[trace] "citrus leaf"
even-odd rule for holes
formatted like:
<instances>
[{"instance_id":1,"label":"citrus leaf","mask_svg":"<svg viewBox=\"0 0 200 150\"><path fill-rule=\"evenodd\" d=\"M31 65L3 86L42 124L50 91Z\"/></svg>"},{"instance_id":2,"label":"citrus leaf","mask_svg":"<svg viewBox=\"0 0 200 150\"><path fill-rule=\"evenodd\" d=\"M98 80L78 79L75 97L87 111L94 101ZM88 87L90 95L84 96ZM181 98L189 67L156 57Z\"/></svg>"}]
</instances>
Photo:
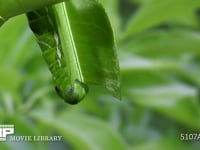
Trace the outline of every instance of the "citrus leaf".
<instances>
[{"instance_id":1,"label":"citrus leaf","mask_svg":"<svg viewBox=\"0 0 200 150\"><path fill-rule=\"evenodd\" d=\"M1 67L0 74L0 90L2 89L6 91L13 92L17 92L18 89L22 80L22 78L18 72L12 68L9 68Z\"/></svg>"},{"instance_id":2,"label":"citrus leaf","mask_svg":"<svg viewBox=\"0 0 200 150\"><path fill-rule=\"evenodd\" d=\"M178 17L183 16L189 13L200 6L200 1L198 0L192 0L194 1L188 0L175 0L177 1L171 0L162 1L160 0L147 0L138 12L135 14L133 16L130 20L126 28L125 36L129 36L129 35L137 33L145 30L160 24L171 19L177 18Z\"/></svg>"},{"instance_id":3,"label":"citrus leaf","mask_svg":"<svg viewBox=\"0 0 200 150\"><path fill-rule=\"evenodd\" d=\"M69 112L65 112L59 115L54 118L53 116L46 114L45 115L42 111L41 113L37 111L38 112L32 112L32 116L38 121L43 124L49 126L61 135L69 142L70 142L75 149L80 149L80 150L84 149L91 150L103 150L101 149L108 150L106 149L124 150L126 149L125 145L123 141L119 136L116 131L103 122L95 118L89 117L82 115Z\"/></svg>"},{"instance_id":4,"label":"citrus leaf","mask_svg":"<svg viewBox=\"0 0 200 150\"><path fill-rule=\"evenodd\" d=\"M131 52L135 54L147 57L157 57L157 58L169 56L175 56L179 55L180 56L188 53L189 54L193 53L198 55L200 54L199 50L200 44L200 33L192 31L182 30L170 30L172 31L166 30L163 30L159 31L149 32L146 34L130 40L128 42L124 42L120 49Z\"/></svg>"},{"instance_id":5,"label":"citrus leaf","mask_svg":"<svg viewBox=\"0 0 200 150\"><path fill-rule=\"evenodd\" d=\"M112 30L107 16L102 6L95 0L86 0L82 1L78 0L68 1L54 5L42 10L37 10L28 14L31 29L35 33L41 47L45 59L52 73L58 95L62 97L67 102L71 104L75 104L82 100L87 93L87 84L97 84L102 85L116 97L120 98L119 69ZM50 27L46 29L41 28L44 26ZM55 33L56 33L58 40L55 39ZM57 51L61 54L59 55Z\"/></svg>"},{"instance_id":6,"label":"citrus leaf","mask_svg":"<svg viewBox=\"0 0 200 150\"><path fill-rule=\"evenodd\" d=\"M185 143L181 141L177 141L179 140L177 139L181 137L173 138L175 137L164 137L166 138L161 138L161 139L149 142L146 143L141 145L135 146L134 147L129 149L130 150L158 150L162 147L163 150L186 150L190 149L193 150L197 150L199 149L198 146L193 145L188 142L187 144L185 141Z\"/></svg>"},{"instance_id":7,"label":"citrus leaf","mask_svg":"<svg viewBox=\"0 0 200 150\"><path fill-rule=\"evenodd\" d=\"M103 85L114 95L117 97L120 97L119 86L120 86L119 81L119 71L118 62L116 54L113 33L107 16L103 8L100 3L95 0L74 0L72 1L66 1L64 5L65 5L67 15L64 19L68 19L68 32L70 32L71 36L68 40L65 38L60 40L67 40L65 43L71 43L71 41L74 46L70 49L66 50L72 52L76 51L81 71L84 79L86 83L91 83ZM64 3L62 3L56 5L58 6Z\"/></svg>"},{"instance_id":8,"label":"citrus leaf","mask_svg":"<svg viewBox=\"0 0 200 150\"><path fill-rule=\"evenodd\" d=\"M29 11L46 6L47 5L54 4L62 1L64 0L45 0L41 1L41 0L30 1L14 0L8 0L6 1L0 0L0 27L1 25L1 24L11 17L28 12Z\"/></svg>"},{"instance_id":9,"label":"citrus leaf","mask_svg":"<svg viewBox=\"0 0 200 150\"><path fill-rule=\"evenodd\" d=\"M0 142L0 147L5 150L13 150L5 143Z\"/></svg>"},{"instance_id":10,"label":"citrus leaf","mask_svg":"<svg viewBox=\"0 0 200 150\"><path fill-rule=\"evenodd\" d=\"M39 135L38 129L37 129L31 124L27 118L23 117L20 115L14 115L10 117L5 117L4 120L0 120L4 122L4 124L9 124L14 125L14 134L8 136L6 141L5 144L9 149L9 150L13 150L26 149L32 150L36 149L41 150L46 148L47 144L47 143L38 142L30 141L21 141L13 140L15 139L10 137L10 136L14 137L21 136L31 136L31 137Z\"/></svg>"},{"instance_id":11,"label":"citrus leaf","mask_svg":"<svg viewBox=\"0 0 200 150\"><path fill-rule=\"evenodd\" d=\"M115 35L116 40L120 37L118 37L120 34L120 29L121 21L119 9L120 4L118 0L100 0L100 1L106 10L107 13L111 22L112 27Z\"/></svg>"},{"instance_id":12,"label":"citrus leaf","mask_svg":"<svg viewBox=\"0 0 200 150\"><path fill-rule=\"evenodd\" d=\"M166 115L186 125L191 128L200 130L200 114L198 102L198 92L197 88L177 81L171 77L165 74L160 70L159 73L155 73L154 70L144 71L146 70L130 71L126 71L122 73L122 83L125 89L123 92L126 97L132 101L137 104L145 107L150 108Z\"/></svg>"}]
</instances>

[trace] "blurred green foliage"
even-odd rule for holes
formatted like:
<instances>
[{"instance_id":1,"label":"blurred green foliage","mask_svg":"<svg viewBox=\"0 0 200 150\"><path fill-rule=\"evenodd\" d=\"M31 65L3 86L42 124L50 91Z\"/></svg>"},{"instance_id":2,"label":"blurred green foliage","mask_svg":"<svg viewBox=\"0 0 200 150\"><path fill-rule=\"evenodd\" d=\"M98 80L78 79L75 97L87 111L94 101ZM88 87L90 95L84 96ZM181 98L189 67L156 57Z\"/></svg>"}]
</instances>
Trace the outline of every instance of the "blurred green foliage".
<instances>
[{"instance_id":1,"label":"blurred green foliage","mask_svg":"<svg viewBox=\"0 0 200 150\"><path fill-rule=\"evenodd\" d=\"M199 57L200 43L200 17L199 12L200 4L200 0L161 0L101 0L110 18L114 31L118 48L121 69L122 91L123 101L118 101L108 95L98 87L92 87L86 99L76 106L70 106L65 104L55 93L52 84L50 73L43 59L39 48L27 24L25 16L19 16L11 19L0 28L0 44L1 48L0 55L0 124L8 123L15 124L16 135L62 135L64 138L63 142L58 143L40 142L14 142L0 143L1 149L7 150L12 149L16 150L25 149L29 150L36 149L58 149L78 149L105 150L116 149L153 150L161 149L172 150L192 150L200 148L199 141L180 141L180 133L200 133L200 102L199 98L200 76L200 61Z\"/></svg>"}]
</instances>

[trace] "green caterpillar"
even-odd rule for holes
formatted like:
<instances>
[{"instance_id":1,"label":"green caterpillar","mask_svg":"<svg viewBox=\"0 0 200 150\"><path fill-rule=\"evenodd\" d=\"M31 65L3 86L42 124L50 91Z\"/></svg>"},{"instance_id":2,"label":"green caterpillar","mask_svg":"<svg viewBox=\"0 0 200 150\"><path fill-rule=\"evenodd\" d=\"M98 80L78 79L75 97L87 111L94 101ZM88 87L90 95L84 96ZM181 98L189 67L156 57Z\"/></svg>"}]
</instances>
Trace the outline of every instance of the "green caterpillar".
<instances>
[{"instance_id":1,"label":"green caterpillar","mask_svg":"<svg viewBox=\"0 0 200 150\"><path fill-rule=\"evenodd\" d=\"M55 85L55 89L59 96L65 100L65 102L72 104L76 104L82 100L86 95L88 91L88 88L84 81L79 65L77 61L77 57L76 53L63 48L62 45L66 43L62 40L65 40L60 31L59 30L63 27L56 24L62 22L63 18L59 17L60 12L64 11L65 8L63 4L60 4L59 8L53 7L55 6L45 8L27 13L27 17L29 22L29 26L35 35L40 46L45 60L52 74Z\"/></svg>"}]
</instances>

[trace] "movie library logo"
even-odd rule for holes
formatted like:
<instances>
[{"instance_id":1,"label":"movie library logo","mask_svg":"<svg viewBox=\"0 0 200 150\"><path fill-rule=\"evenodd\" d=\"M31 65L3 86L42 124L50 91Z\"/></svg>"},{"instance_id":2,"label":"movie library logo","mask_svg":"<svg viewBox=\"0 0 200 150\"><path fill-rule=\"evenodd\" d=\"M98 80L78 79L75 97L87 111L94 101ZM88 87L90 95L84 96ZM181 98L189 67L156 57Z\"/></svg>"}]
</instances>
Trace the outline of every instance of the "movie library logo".
<instances>
[{"instance_id":1,"label":"movie library logo","mask_svg":"<svg viewBox=\"0 0 200 150\"><path fill-rule=\"evenodd\" d=\"M0 142L8 141L13 142L29 142L33 141L38 142L44 141L42 142L53 142L62 141L63 136L29 136L19 135L15 136L13 135L14 133L14 125L0 125Z\"/></svg>"},{"instance_id":2,"label":"movie library logo","mask_svg":"<svg viewBox=\"0 0 200 150\"><path fill-rule=\"evenodd\" d=\"M14 133L14 125L0 125L0 141L6 141L7 139L7 135L15 134Z\"/></svg>"}]
</instances>

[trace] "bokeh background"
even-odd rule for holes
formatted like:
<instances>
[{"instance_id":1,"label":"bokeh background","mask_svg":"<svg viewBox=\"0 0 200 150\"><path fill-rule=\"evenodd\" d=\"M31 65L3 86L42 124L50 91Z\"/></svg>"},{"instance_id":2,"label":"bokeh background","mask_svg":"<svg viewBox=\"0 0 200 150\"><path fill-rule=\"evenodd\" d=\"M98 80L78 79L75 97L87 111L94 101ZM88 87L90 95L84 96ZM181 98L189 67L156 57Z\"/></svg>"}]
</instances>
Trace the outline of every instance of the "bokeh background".
<instances>
[{"instance_id":1,"label":"bokeh background","mask_svg":"<svg viewBox=\"0 0 200 150\"><path fill-rule=\"evenodd\" d=\"M76 149L85 150L161 150L191 150L200 149L200 140L181 140L181 133L196 133L200 134L200 40L200 0L158 0L99 0L104 6L109 16L114 31L121 69L122 101L117 100L108 94L99 87L90 87L89 95L79 104L75 106L71 106L65 103L55 93L50 73L45 63L40 50L33 35L29 29L25 15L18 16L5 23L0 29L0 124L15 124L15 135L61 135L65 138L60 142L0 142L0 149L7 150L42 150L46 149L51 150L72 150Z\"/></svg>"}]
</instances>

